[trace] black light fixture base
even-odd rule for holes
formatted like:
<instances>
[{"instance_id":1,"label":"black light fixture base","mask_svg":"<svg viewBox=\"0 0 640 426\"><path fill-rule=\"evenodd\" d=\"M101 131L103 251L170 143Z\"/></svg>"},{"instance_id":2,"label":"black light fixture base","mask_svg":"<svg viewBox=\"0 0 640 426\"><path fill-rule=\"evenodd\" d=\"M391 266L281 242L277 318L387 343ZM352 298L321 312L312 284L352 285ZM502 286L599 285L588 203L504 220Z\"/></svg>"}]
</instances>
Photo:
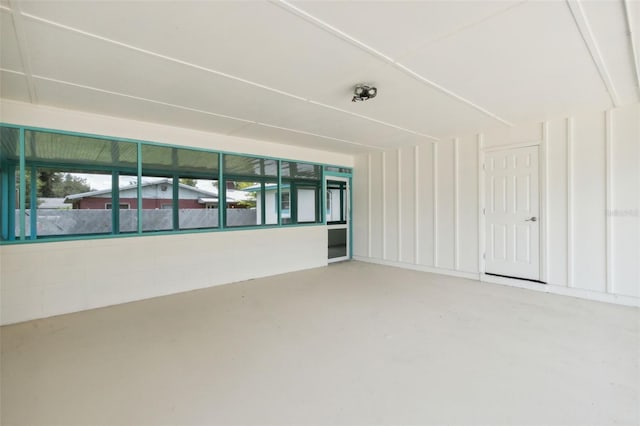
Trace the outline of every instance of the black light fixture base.
<instances>
[{"instance_id":1,"label":"black light fixture base","mask_svg":"<svg viewBox=\"0 0 640 426\"><path fill-rule=\"evenodd\" d=\"M360 84L355 86L354 93L352 100L352 102L365 101L374 98L377 94L378 91L377 88L371 85Z\"/></svg>"}]
</instances>

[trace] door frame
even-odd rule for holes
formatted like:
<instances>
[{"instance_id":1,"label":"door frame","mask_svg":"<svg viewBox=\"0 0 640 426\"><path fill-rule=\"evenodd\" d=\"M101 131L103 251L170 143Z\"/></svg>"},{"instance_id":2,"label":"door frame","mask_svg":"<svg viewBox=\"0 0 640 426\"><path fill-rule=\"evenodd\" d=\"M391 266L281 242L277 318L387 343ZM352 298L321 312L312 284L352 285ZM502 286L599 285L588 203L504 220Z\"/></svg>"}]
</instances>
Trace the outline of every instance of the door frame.
<instances>
[{"instance_id":1,"label":"door frame","mask_svg":"<svg viewBox=\"0 0 640 426\"><path fill-rule=\"evenodd\" d=\"M478 135L478 233L478 268L480 281L517 284L524 281L532 283L532 281L514 277L503 277L486 274L485 252L487 248L486 243L486 217L484 213L486 206L486 193L485 188L486 182L485 153L527 147L538 147L538 165L539 229L539 279L539 283L544 284L548 283L547 268L547 138L548 130L546 125L542 125L543 134L541 140L484 147L484 134Z\"/></svg>"},{"instance_id":2,"label":"door frame","mask_svg":"<svg viewBox=\"0 0 640 426\"><path fill-rule=\"evenodd\" d=\"M353 199L352 188L352 174L347 173L329 172L325 171L323 174L322 189L322 220L327 230L332 229L344 228L346 225L328 225L326 215L326 207L327 181L330 180L342 181L346 183L347 193L346 201L347 215L347 222L346 226L347 232L347 256L331 259L327 259L328 263L350 260L353 256L353 219L353 214L352 203Z\"/></svg>"}]
</instances>

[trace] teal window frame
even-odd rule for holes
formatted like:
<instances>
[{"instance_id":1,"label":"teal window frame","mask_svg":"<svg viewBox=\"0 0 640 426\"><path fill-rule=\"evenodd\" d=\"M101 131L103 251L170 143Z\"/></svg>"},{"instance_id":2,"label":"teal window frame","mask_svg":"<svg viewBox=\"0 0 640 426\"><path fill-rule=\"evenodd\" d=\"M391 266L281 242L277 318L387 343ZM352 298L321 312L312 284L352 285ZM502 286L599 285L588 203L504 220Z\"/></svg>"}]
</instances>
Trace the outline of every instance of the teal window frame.
<instances>
[{"instance_id":1,"label":"teal window frame","mask_svg":"<svg viewBox=\"0 0 640 426\"><path fill-rule=\"evenodd\" d=\"M289 222L282 225L289 226L316 224L323 224L321 202L323 187L323 174L326 167L333 167L325 165L319 168L317 177L300 177L298 171L300 166L319 166L310 162L294 161L290 161L288 165L290 169L289 176L285 176L281 177L281 188L288 187L289 197L290 213ZM298 189L311 189L315 190L315 217L314 221L298 221ZM281 193L278 198L278 203L282 202ZM282 175L283 169L282 163L279 170Z\"/></svg>"},{"instance_id":2,"label":"teal window frame","mask_svg":"<svg viewBox=\"0 0 640 426\"><path fill-rule=\"evenodd\" d=\"M324 180L325 172L351 177L352 169L347 167L307 161L302 162L311 165L319 166L322 174L320 180L293 179L282 176L282 162L301 162L297 160L208 149L183 145L170 144L55 129L19 125L11 123L0 122L0 127L19 129L19 157L18 161L2 159L0 170L0 245L129 237L213 232L297 226L317 226L325 224L324 216ZM218 181L218 227L179 229L179 218L174 218L174 229L159 231L142 231L142 208L137 209L137 232L120 232L119 209L112 209L112 233L96 233L50 236L37 236L37 213L30 217L30 235L25 235L26 228L26 199L22 196L16 206L16 174L19 178L20 194L25 194L27 184L25 180L27 167L41 167L91 172L112 173L112 206L119 206L119 176L123 174L137 177L137 187L138 206L142 207L142 177L156 171L160 175L167 175L167 170L143 170L142 146L149 145L191 150L218 154L218 173L201 175L178 173L172 178L178 180L185 177ZM137 148L137 167L111 167L79 164L71 162L27 161L25 157L25 131L32 131L113 141L135 143ZM265 208L261 225L226 227L226 184L228 180L259 182L265 184L276 184L277 224L264 224ZM224 155L231 155L266 160L273 160L277 162L277 176L253 176L225 174L223 168L223 159ZM293 211L297 203L294 187L318 187L317 209L319 210L316 221L298 223ZM291 223L282 224L281 192L283 185L291 184ZM20 235L15 236L15 210L19 210L18 218ZM179 204L174 195L174 216L178 214ZM263 189L261 197L264 206L265 191ZM36 194L32 190L32 201ZM32 172L32 181L36 178Z\"/></svg>"},{"instance_id":3,"label":"teal window frame","mask_svg":"<svg viewBox=\"0 0 640 426\"><path fill-rule=\"evenodd\" d=\"M288 226L306 224L322 224L322 217L320 207L320 200L322 192L322 182L319 180L283 179L282 188L286 187L289 189L290 221L289 223L283 224L283 226ZM298 189L311 189L315 190L315 217L314 221L298 221ZM281 197L279 202L282 202Z\"/></svg>"}]
</instances>

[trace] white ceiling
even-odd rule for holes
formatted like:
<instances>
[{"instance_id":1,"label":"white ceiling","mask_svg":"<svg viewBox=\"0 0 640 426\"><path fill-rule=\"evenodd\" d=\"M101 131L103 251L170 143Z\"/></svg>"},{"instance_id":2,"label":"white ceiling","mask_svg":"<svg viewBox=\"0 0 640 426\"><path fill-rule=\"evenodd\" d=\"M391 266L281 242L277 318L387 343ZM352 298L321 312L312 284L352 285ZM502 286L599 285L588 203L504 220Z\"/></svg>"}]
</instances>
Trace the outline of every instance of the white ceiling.
<instances>
[{"instance_id":1,"label":"white ceiling","mask_svg":"<svg viewBox=\"0 0 640 426\"><path fill-rule=\"evenodd\" d=\"M48 1L44 2L0 0L0 89L4 98L345 153L418 144L529 120L541 120L584 108L605 108L638 101L638 74L633 61L633 50L629 30L639 31L639 8L637 0L581 1L388 1L303 1L299 2L177 1ZM369 102L350 102L355 83L373 83L380 89L377 97Z\"/></svg>"}]
</instances>

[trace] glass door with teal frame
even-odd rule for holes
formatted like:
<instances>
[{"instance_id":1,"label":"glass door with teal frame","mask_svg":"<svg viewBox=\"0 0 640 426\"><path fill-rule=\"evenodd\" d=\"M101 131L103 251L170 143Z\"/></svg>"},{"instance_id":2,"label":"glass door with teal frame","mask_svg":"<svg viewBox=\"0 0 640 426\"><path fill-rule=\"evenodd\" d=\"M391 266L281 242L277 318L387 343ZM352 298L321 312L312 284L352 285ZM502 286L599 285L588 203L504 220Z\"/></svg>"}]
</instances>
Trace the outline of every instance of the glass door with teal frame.
<instances>
[{"instance_id":1,"label":"glass door with teal frame","mask_svg":"<svg viewBox=\"0 0 640 426\"><path fill-rule=\"evenodd\" d=\"M328 263L346 260L350 259L350 226L349 211L350 207L349 190L349 178L335 177L331 176L326 178L325 210L328 233Z\"/></svg>"}]
</instances>

